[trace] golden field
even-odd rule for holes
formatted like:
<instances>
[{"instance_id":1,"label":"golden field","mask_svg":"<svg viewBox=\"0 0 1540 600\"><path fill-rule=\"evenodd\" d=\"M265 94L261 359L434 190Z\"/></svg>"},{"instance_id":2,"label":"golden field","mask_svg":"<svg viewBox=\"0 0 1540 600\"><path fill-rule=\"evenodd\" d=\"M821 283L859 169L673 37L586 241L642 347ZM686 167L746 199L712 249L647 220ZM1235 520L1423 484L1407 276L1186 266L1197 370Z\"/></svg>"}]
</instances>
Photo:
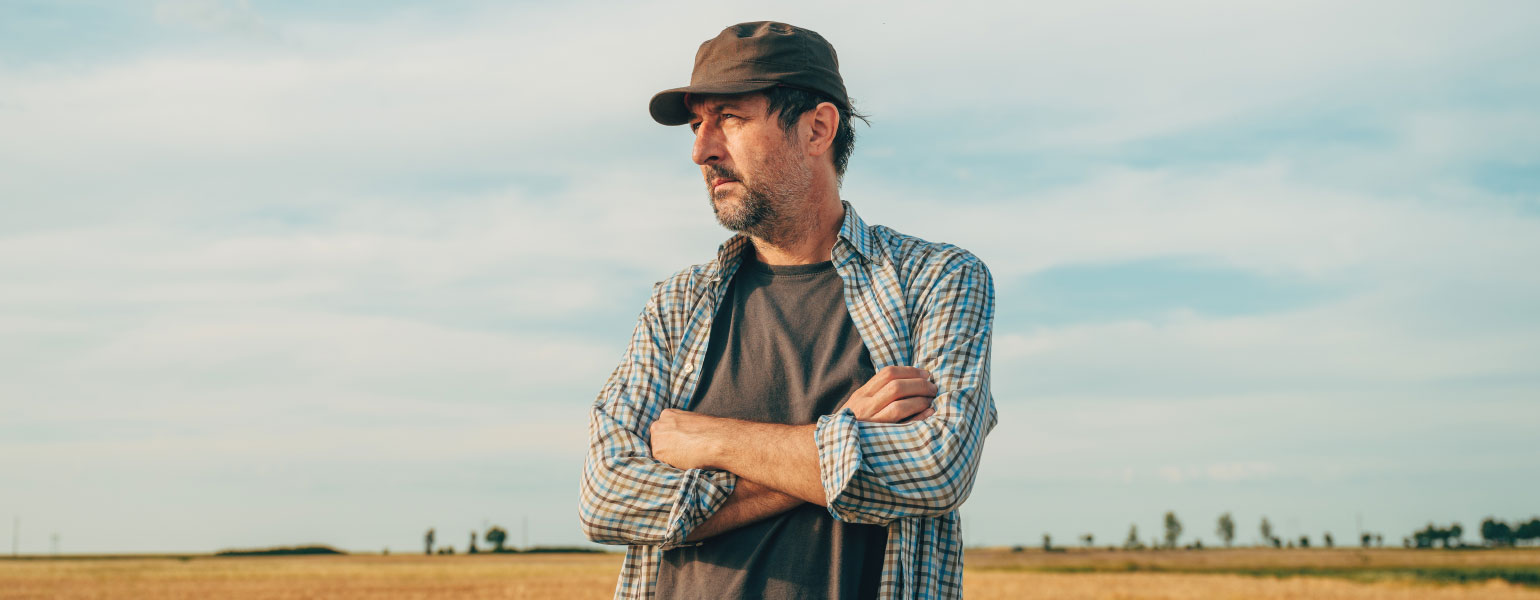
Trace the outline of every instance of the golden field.
<instances>
[{"instance_id":1,"label":"golden field","mask_svg":"<svg viewBox=\"0 0 1540 600\"><path fill-rule=\"evenodd\" d=\"M1409 575L1424 570L1479 574L1492 567L1522 574L1540 571L1540 549L1488 551L1314 550L1237 549L1233 550L1116 552L1110 551L1026 552L981 549L968 551L964 590L969 599L1329 599L1540 599L1540 587L1512 584L1499 579L1470 579L1468 583L1446 583ZM219 598L235 600L364 599L569 599L610 597L621 559L617 554L485 554L452 556L378 555L261 557L139 557L0 560L0 600L75 600L121 598L154 600Z\"/></svg>"}]
</instances>

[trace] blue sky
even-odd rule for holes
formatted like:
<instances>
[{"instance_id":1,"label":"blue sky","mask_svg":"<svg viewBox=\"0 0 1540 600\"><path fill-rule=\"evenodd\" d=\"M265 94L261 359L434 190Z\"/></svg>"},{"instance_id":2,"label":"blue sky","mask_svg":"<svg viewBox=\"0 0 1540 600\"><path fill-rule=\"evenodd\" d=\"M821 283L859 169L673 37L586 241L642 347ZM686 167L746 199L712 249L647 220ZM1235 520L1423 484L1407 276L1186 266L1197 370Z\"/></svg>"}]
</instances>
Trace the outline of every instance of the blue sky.
<instances>
[{"instance_id":1,"label":"blue sky","mask_svg":"<svg viewBox=\"0 0 1540 600\"><path fill-rule=\"evenodd\" d=\"M1243 9L1230 3L972 3L944 13L925 3L748 5L335 2L198 2L11 2L0 5L0 400L0 517L20 516L22 552L47 552L54 532L64 552L183 551L315 542L361 551L415 549L428 526L462 548L469 530L528 521L531 544L580 544L575 502L590 403L620 355L652 282L711 256L728 233L712 219L684 129L654 125L643 108L651 93L686 82L695 46L732 22L771 18L815 29L836 44L849 90L873 123L861 127L842 193L869 222L970 249L989 264L998 286L992 381L1000 416L963 518L970 545L1122 538L1133 523L1149 538L1170 509L1210 545L1218 514L1232 510L1246 543L1264 514L1287 536L1354 538L1359 523L1393 543L1424 523L1536 516L1540 494L1540 361L1540 71L1539 12L1532 3L1303 2Z\"/></svg>"}]
</instances>

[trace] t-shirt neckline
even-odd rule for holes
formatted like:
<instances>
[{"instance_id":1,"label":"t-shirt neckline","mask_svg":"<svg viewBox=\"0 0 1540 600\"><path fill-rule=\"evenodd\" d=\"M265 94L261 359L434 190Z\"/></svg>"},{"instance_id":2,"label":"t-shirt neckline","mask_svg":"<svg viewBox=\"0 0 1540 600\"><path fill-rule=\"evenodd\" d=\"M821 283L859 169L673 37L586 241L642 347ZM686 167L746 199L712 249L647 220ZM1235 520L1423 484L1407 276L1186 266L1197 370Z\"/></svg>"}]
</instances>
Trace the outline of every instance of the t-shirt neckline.
<instances>
[{"instance_id":1,"label":"t-shirt neckline","mask_svg":"<svg viewBox=\"0 0 1540 600\"><path fill-rule=\"evenodd\" d=\"M742 267L757 273L772 276L787 276L810 275L822 273L833 270L833 259L816 263L796 265L769 265L758 260L752 248L745 249Z\"/></svg>"}]
</instances>

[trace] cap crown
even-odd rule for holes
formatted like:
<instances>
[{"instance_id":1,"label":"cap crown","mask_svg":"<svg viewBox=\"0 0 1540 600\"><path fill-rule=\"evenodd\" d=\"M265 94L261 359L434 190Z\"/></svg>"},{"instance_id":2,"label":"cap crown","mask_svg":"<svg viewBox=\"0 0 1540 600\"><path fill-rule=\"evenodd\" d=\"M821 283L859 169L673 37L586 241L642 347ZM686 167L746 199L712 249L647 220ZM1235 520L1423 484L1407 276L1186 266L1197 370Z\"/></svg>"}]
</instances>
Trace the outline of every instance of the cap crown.
<instances>
[{"instance_id":1,"label":"cap crown","mask_svg":"<svg viewBox=\"0 0 1540 600\"><path fill-rule=\"evenodd\" d=\"M759 81L781 83L823 92L846 104L845 89L839 72L837 55L832 45L816 32L780 22L759 21L742 23L725 28L718 36L702 43L696 57L690 85L735 81Z\"/></svg>"},{"instance_id":2,"label":"cap crown","mask_svg":"<svg viewBox=\"0 0 1540 600\"><path fill-rule=\"evenodd\" d=\"M663 91L654 96L649 107L656 121L671 125L689 121L688 109L683 106L684 94L738 94L762 90L777 85L796 87L827 95L843 108L849 109L849 101L839 72L837 55L831 44L816 32L784 23L771 21L744 22L727 27L715 37L702 43L697 52L689 86Z\"/></svg>"}]
</instances>

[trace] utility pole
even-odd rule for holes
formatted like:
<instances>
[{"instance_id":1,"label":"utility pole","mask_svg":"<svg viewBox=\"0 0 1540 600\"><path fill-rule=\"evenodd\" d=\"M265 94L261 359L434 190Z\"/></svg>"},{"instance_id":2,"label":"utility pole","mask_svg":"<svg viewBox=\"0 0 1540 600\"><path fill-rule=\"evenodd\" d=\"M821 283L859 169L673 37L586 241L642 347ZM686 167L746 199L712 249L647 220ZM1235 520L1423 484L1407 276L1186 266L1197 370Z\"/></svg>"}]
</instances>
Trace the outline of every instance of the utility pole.
<instances>
[{"instance_id":1,"label":"utility pole","mask_svg":"<svg viewBox=\"0 0 1540 600\"><path fill-rule=\"evenodd\" d=\"M55 531L51 536L52 547L52 551L53 555L57 556L59 552L59 541L60 535Z\"/></svg>"},{"instance_id":2,"label":"utility pole","mask_svg":"<svg viewBox=\"0 0 1540 600\"><path fill-rule=\"evenodd\" d=\"M528 519L527 515L524 515L522 521L522 546L524 550L529 550L528 533Z\"/></svg>"},{"instance_id":3,"label":"utility pole","mask_svg":"<svg viewBox=\"0 0 1540 600\"><path fill-rule=\"evenodd\" d=\"M15 516L13 519L13 559L18 555L18 546L19 524L19 516Z\"/></svg>"}]
</instances>

